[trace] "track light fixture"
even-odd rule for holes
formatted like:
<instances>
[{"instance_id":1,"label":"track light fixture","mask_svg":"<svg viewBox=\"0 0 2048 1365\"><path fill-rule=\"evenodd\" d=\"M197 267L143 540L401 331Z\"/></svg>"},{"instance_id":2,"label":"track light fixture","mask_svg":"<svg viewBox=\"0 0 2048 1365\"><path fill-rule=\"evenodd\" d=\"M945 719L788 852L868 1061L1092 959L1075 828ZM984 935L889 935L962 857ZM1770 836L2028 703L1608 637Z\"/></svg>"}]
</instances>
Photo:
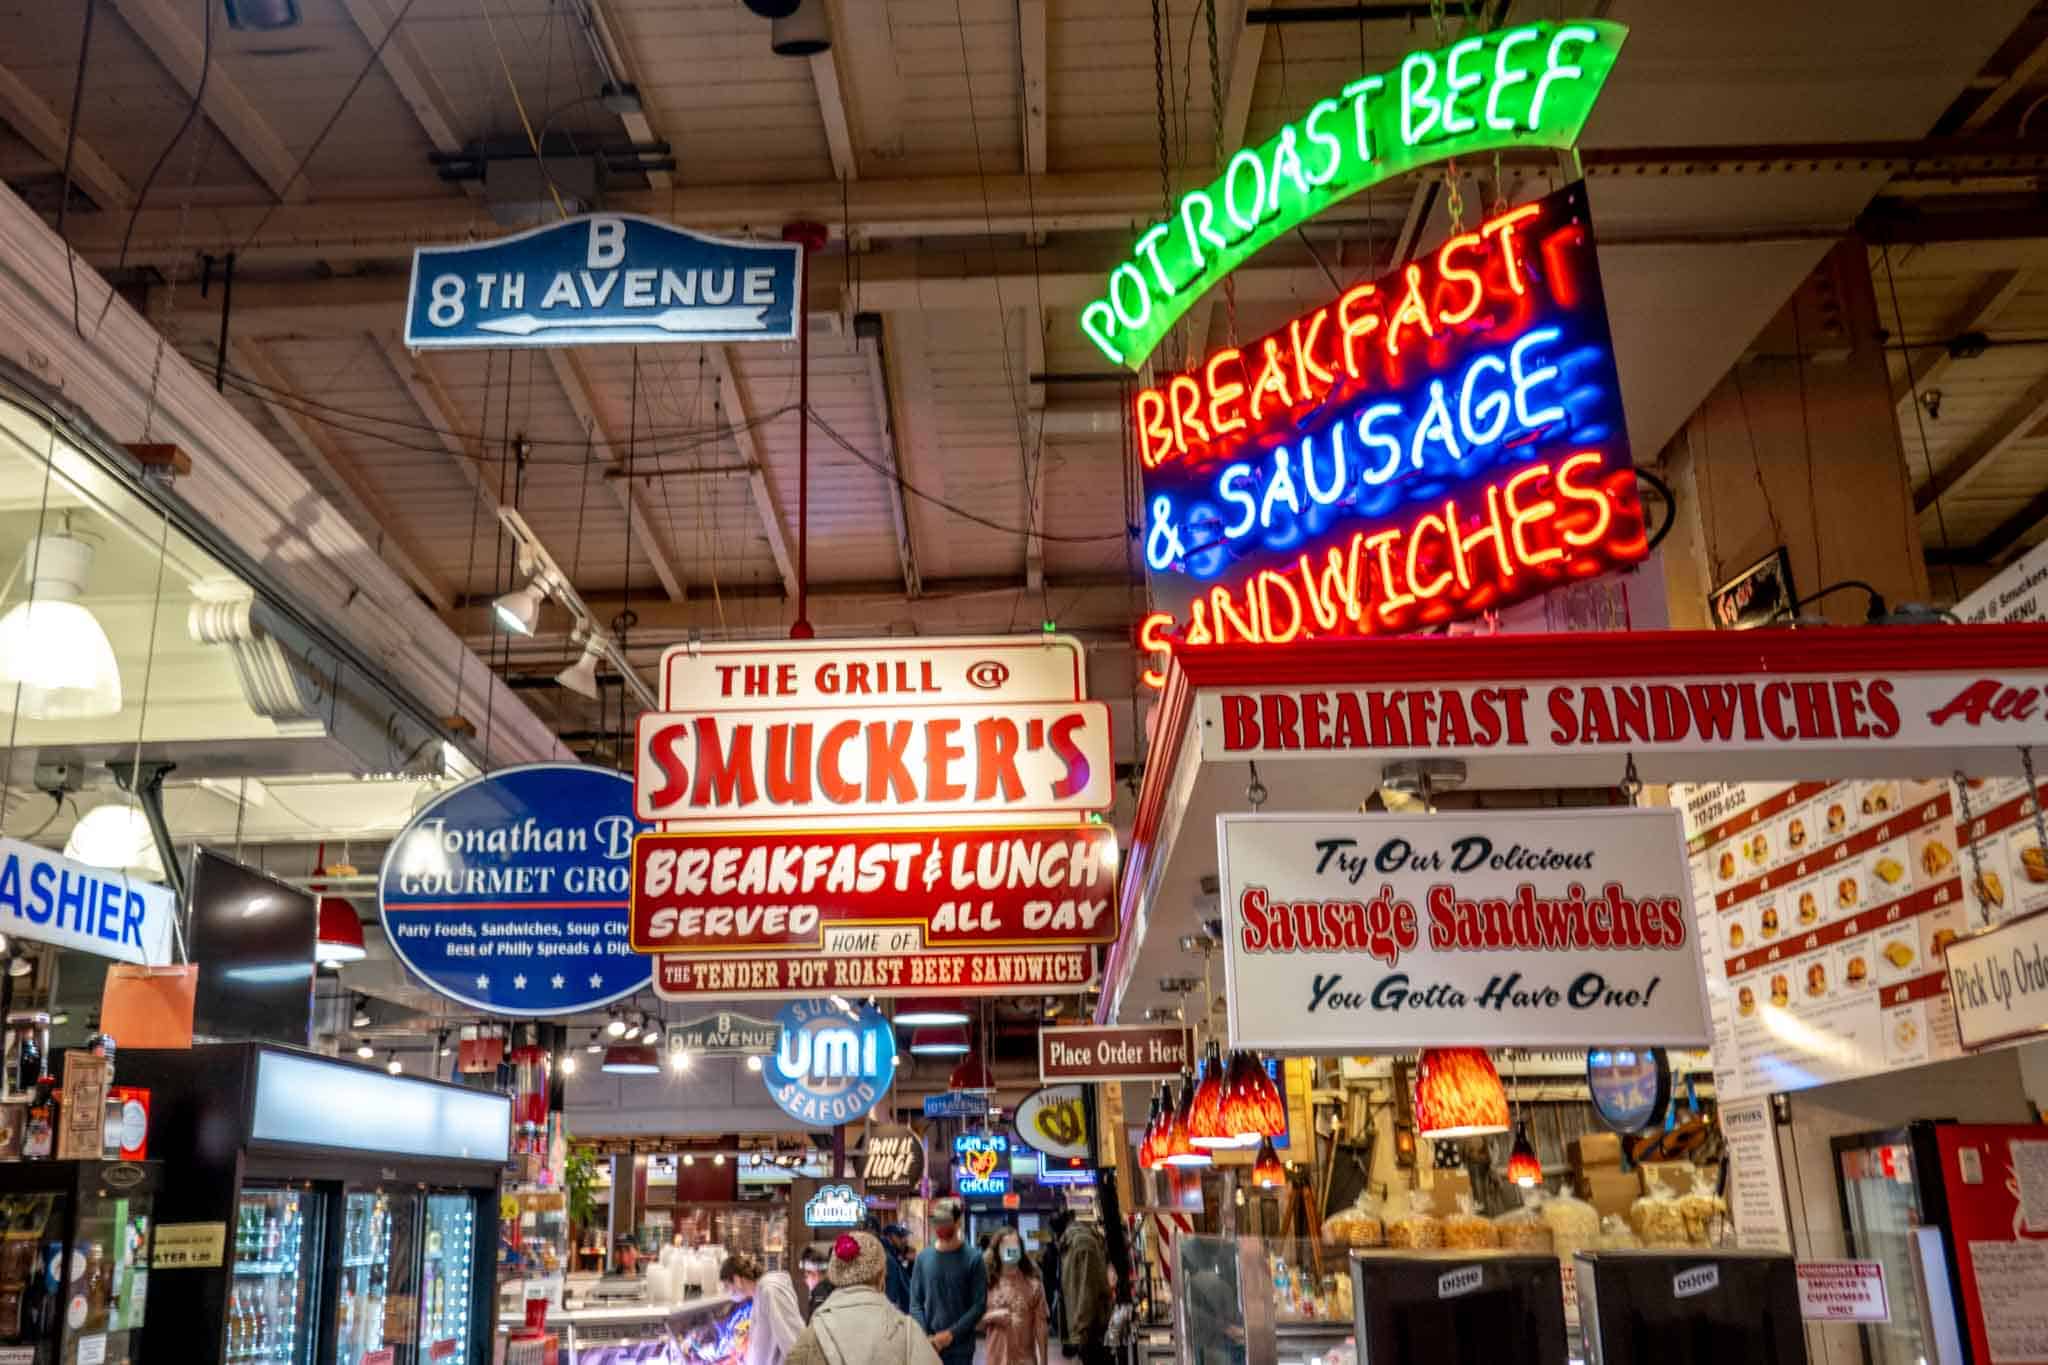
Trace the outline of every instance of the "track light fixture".
<instances>
[{"instance_id":1,"label":"track light fixture","mask_svg":"<svg viewBox=\"0 0 2048 1365\"><path fill-rule=\"evenodd\" d=\"M582 653L578 659L555 676L555 681L565 689L591 700L597 700L600 695L597 667L605 655L606 639L600 633L590 632L585 636Z\"/></svg>"},{"instance_id":2,"label":"track light fixture","mask_svg":"<svg viewBox=\"0 0 2048 1365\"><path fill-rule=\"evenodd\" d=\"M494 615L499 629L505 633L529 637L535 633L543 600L548 594L540 577L536 576L523 587L504 594L495 599L493 606Z\"/></svg>"}]
</instances>

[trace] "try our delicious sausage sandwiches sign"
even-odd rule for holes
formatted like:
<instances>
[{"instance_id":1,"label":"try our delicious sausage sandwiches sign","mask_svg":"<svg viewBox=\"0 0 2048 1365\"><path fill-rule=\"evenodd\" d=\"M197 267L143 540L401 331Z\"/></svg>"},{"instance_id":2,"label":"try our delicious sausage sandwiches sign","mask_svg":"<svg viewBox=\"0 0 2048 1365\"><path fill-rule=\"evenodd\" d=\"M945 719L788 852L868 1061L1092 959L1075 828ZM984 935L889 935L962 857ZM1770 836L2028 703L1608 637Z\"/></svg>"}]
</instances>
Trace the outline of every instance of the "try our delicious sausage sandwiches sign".
<instances>
[{"instance_id":1,"label":"try our delicious sausage sandwiches sign","mask_svg":"<svg viewBox=\"0 0 2048 1365\"><path fill-rule=\"evenodd\" d=\"M1464 815L1228 814L1219 817L1230 1033L1234 1045L1301 1051L1459 1044L1588 1045L1624 1038L1643 1044L1701 1045L1709 1038L1682 835L1675 809L1618 809Z\"/></svg>"}]
</instances>

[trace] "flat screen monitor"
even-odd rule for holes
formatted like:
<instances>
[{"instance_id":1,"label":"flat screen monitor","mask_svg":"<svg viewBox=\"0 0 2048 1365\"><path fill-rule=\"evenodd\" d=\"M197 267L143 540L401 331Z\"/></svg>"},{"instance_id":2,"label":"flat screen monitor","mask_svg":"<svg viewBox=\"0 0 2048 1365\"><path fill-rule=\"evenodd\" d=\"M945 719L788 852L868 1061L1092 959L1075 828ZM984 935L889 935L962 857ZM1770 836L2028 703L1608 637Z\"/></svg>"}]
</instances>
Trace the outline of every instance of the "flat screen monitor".
<instances>
[{"instance_id":1,"label":"flat screen monitor","mask_svg":"<svg viewBox=\"0 0 2048 1365\"><path fill-rule=\"evenodd\" d=\"M317 898L212 850L195 849L189 887L191 955L199 965L193 1024L195 1041L270 1041L308 1048L313 1041L315 956L318 928Z\"/></svg>"},{"instance_id":2,"label":"flat screen monitor","mask_svg":"<svg viewBox=\"0 0 2048 1365\"><path fill-rule=\"evenodd\" d=\"M1576 1279L1588 1365L1804 1365L1807 1360L1793 1258L1775 1253L1719 1252L1602 1251L1578 1253Z\"/></svg>"},{"instance_id":3,"label":"flat screen monitor","mask_svg":"<svg viewBox=\"0 0 2048 1365\"><path fill-rule=\"evenodd\" d=\"M1351 1255L1359 1365L1565 1365L1567 1349L1561 1270L1556 1257L1494 1252L1355 1252Z\"/></svg>"}]
</instances>

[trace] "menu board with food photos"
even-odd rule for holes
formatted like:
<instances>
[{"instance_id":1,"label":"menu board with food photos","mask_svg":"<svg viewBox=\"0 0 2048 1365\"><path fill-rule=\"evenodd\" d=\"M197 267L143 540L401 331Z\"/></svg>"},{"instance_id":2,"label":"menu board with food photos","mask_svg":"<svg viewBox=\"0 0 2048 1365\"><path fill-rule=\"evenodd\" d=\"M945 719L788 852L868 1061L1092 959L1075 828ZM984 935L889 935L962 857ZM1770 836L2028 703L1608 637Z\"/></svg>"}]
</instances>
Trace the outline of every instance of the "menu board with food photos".
<instances>
[{"instance_id":1,"label":"menu board with food photos","mask_svg":"<svg viewBox=\"0 0 2048 1365\"><path fill-rule=\"evenodd\" d=\"M1717 1091L1726 1099L1793 1090L1960 1055L1941 959L1949 942L1985 921L1987 894L1997 892L2009 914L2016 899L2011 870L2023 856L2002 846L1984 861L1984 886L1972 887L1968 852L1960 845L1954 791L1948 782L1883 780L1679 787L1673 793L1683 806L1712 1020ZM2048 904L2048 862L2043 862L2040 894L2025 904Z\"/></svg>"}]
</instances>

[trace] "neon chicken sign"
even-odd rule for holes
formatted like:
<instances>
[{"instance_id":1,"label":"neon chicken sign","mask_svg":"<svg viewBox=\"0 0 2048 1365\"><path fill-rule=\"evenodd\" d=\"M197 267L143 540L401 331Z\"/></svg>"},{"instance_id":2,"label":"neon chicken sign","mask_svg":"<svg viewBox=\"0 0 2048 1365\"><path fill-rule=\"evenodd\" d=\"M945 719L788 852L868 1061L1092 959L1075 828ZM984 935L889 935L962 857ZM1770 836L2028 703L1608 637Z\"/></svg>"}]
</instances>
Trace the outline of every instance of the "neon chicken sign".
<instances>
[{"instance_id":1,"label":"neon chicken sign","mask_svg":"<svg viewBox=\"0 0 2048 1365\"><path fill-rule=\"evenodd\" d=\"M1145 483L1144 555L1157 597L1179 609L1152 614L1140 626L1145 650L1407 632L1507 604L1645 557L1648 550L1632 472L1584 187L1578 183L1453 236L1431 255L1344 294L1254 343L1218 350L1200 366L1139 391L1132 407Z\"/></svg>"}]
</instances>

